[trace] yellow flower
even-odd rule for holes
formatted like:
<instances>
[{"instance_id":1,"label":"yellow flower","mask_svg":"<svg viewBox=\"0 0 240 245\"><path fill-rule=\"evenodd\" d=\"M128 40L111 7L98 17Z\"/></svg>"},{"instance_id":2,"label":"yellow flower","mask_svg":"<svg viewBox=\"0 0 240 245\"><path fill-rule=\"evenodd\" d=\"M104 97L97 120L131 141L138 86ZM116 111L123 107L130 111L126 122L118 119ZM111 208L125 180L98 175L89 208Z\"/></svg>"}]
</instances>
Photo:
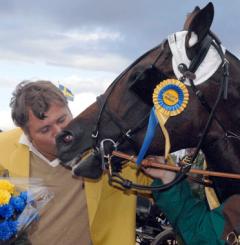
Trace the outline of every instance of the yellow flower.
<instances>
[{"instance_id":1,"label":"yellow flower","mask_svg":"<svg viewBox=\"0 0 240 245\"><path fill-rule=\"evenodd\" d=\"M10 193L6 190L1 190L0 188L0 205L8 204L11 197Z\"/></svg>"},{"instance_id":2,"label":"yellow flower","mask_svg":"<svg viewBox=\"0 0 240 245\"><path fill-rule=\"evenodd\" d=\"M12 194L14 193L14 189L15 187L10 181L2 179L0 179L0 190L4 190L8 191L11 195Z\"/></svg>"}]
</instances>

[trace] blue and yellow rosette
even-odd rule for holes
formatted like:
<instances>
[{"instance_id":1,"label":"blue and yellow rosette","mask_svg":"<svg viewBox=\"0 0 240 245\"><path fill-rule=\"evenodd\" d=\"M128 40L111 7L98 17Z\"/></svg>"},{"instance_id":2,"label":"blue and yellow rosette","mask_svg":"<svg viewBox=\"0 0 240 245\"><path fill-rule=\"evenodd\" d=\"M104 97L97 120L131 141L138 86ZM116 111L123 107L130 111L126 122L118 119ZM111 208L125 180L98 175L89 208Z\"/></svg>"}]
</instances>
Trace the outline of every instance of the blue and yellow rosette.
<instances>
[{"instance_id":1,"label":"blue and yellow rosette","mask_svg":"<svg viewBox=\"0 0 240 245\"><path fill-rule=\"evenodd\" d=\"M189 99L189 95L188 91L186 87L183 83L178 80L174 79L167 79L158 84L154 90L153 95L153 101L156 111L162 114L167 117L174 116L175 116L181 113L186 107Z\"/></svg>"},{"instance_id":2,"label":"blue and yellow rosette","mask_svg":"<svg viewBox=\"0 0 240 245\"><path fill-rule=\"evenodd\" d=\"M179 114L185 109L188 103L189 99L189 95L188 91L186 87L183 83L178 80L174 79L168 79L163 81L158 84L154 90L153 95L153 101L155 109L155 112L157 117L163 133L165 137L165 157L166 159L170 151L170 140L169 135L166 128L165 129L165 124L169 117L178 115Z\"/></svg>"},{"instance_id":3,"label":"blue and yellow rosette","mask_svg":"<svg viewBox=\"0 0 240 245\"><path fill-rule=\"evenodd\" d=\"M170 149L171 148L169 135L166 128L165 129L165 124L169 118L169 117L178 115L185 109L188 103L189 99L189 95L188 91L186 87L183 83L178 80L174 79L169 79L161 81L154 90L153 95L153 102L154 106L150 114L148 127L146 135L137 160L137 165L140 164L154 136L155 132L156 125L159 123L165 138L165 159L167 159L169 155Z\"/></svg>"}]
</instances>

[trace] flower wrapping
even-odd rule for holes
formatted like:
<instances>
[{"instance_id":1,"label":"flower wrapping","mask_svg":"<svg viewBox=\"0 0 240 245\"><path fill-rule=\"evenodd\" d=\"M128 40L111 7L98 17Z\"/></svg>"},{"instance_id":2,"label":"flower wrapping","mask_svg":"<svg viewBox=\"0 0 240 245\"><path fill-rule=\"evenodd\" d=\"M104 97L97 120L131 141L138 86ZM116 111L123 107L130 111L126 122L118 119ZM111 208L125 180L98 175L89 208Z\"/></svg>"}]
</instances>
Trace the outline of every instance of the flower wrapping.
<instances>
[{"instance_id":1,"label":"flower wrapping","mask_svg":"<svg viewBox=\"0 0 240 245\"><path fill-rule=\"evenodd\" d=\"M21 236L29 228L32 223L37 221L40 217L39 213L42 208L53 198L53 193L51 193L43 183L41 179L33 178L0 178L0 245L5 244L10 244Z\"/></svg>"}]
</instances>

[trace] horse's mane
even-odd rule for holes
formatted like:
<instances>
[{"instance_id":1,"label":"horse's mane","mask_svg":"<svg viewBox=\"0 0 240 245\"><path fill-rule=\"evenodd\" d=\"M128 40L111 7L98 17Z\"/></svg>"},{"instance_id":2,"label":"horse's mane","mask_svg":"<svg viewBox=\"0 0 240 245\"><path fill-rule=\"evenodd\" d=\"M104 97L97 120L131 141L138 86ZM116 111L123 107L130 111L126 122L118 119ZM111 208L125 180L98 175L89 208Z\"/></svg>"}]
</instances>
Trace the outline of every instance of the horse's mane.
<instances>
[{"instance_id":1,"label":"horse's mane","mask_svg":"<svg viewBox=\"0 0 240 245\"><path fill-rule=\"evenodd\" d=\"M240 59L237 57L232 53L228 50L226 50L226 55L228 56L232 56L230 57L234 60L232 61L235 62L239 65L240 63Z\"/></svg>"}]
</instances>

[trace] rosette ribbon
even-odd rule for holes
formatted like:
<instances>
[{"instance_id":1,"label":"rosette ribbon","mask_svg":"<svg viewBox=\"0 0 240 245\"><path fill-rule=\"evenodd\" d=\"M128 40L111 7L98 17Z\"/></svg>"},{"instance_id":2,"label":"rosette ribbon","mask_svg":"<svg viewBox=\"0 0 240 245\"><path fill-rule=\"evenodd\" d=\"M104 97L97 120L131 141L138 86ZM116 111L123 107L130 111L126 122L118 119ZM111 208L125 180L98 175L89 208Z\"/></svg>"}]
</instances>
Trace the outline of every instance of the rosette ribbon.
<instances>
[{"instance_id":1,"label":"rosette ribbon","mask_svg":"<svg viewBox=\"0 0 240 245\"><path fill-rule=\"evenodd\" d=\"M158 84L154 90L153 95L153 103L154 105L151 111L150 115L147 129L145 137L136 162L138 166L140 165L150 145L155 134L156 128L159 123L163 134L165 138L165 161L168 158L171 146L170 142L170 138L167 130L165 126L166 122L171 116L175 116L181 113L186 107L188 103L189 99L189 95L188 91L186 87L183 83L178 80L172 79L169 79L162 81Z\"/></svg>"}]
</instances>

